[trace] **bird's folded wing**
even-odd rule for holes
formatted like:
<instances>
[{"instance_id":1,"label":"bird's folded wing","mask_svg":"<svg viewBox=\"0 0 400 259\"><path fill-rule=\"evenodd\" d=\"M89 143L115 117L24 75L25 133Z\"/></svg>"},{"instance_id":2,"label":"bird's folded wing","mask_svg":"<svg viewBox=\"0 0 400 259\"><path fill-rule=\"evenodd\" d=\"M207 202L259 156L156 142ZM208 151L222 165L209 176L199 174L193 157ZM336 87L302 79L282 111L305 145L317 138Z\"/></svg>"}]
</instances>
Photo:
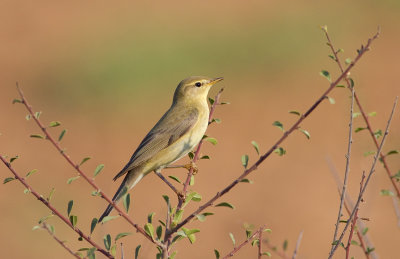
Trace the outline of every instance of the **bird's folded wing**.
<instances>
[{"instance_id":1,"label":"bird's folded wing","mask_svg":"<svg viewBox=\"0 0 400 259\"><path fill-rule=\"evenodd\" d=\"M159 152L172 144L191 129L196 123L198 119L199 113L197 109L170 109L144 138L125 167L114 177L114 181L134 168L146 162Z\"/></svg>"}]
</instances>

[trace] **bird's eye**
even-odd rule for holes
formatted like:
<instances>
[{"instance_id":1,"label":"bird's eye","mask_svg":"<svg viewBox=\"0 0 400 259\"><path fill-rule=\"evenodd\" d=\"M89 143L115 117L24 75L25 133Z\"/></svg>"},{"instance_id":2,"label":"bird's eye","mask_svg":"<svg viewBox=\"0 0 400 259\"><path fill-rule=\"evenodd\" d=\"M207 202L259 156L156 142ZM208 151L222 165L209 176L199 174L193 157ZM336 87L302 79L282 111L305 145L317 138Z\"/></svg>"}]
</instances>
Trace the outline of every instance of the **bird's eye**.
<instances>
[{"instance_id":1,"label":"bird's eye","mask_svg":"<svg viewBox=\"0 0 400 259\"><path fill-rule=\"evenodd\" d=\"M196 82L195 85L197 87L199 87L203 84L200 82Z\"/></svg>"}]
</instances>

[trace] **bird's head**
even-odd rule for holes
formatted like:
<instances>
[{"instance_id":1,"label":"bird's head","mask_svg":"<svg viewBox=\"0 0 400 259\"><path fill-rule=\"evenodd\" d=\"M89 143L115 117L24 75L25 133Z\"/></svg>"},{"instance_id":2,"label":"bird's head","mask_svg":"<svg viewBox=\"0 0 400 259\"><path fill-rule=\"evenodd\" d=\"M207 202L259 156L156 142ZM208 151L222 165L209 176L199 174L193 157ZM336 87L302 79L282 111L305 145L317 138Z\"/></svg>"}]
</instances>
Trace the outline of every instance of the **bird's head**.
<instances>
[{"instance_id":1,"label":"bird's head","mask_svg":"<svg viewBox=\"0 0 400 259\"><path fill-rule=\"evenodd\" d=\"M211 86L224 79L221 77L215 78L211 78L203 76L193 76L185 79L180 82L175 91L174 95L173 102L186 101L197 101L197 100L201 101L206 100L209 91Z\"/></svg>"}]
</instances>

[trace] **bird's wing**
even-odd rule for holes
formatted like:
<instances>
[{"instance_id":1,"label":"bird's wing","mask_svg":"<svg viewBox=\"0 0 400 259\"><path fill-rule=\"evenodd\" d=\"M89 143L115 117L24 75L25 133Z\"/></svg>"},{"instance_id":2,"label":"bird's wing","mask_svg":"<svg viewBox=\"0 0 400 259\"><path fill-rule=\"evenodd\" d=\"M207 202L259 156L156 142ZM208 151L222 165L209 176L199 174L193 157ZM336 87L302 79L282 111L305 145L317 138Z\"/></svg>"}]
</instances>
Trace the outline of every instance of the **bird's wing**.
<instances>
[{"instance_id":1,"label":"bird's wing","mask_svg":"<svg viewBox=\"0 0 400 259\"><path fill-rule=\"evenodd\" d=\"M165 148L169 146L190 130L195 124L197 122L199 113L197 109L184 110L176 109L170 109L144 138L132 156L130 160L126 165L114 178L114 181L129 171L147 161L152 157Z\"/></svg>"}]
</instances>

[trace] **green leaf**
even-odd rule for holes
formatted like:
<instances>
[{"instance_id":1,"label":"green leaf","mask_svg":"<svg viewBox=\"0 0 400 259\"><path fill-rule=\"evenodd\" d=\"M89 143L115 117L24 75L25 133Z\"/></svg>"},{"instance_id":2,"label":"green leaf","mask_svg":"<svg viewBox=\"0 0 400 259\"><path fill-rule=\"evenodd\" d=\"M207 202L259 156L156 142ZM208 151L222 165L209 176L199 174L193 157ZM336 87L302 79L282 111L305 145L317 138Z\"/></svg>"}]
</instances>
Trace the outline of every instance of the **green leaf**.
<instances>
[{"instance_id":1,"label":"green leaf","mask_svg":"<svg viewBox=\"0 0 400 259\"><path fill-rule=\"evenodd\" d=\"M26 174L26 178L27 178L38 171L37 169L34 169L32 170Z\"/></svg>"},{"instance_id":2,"label":"green leaf","mask_svg":"<svg viewBox=\"0 0 400 259\"><path fill-rule=\"evenodd\" d=\"M101 221L103 224L111 220L113 220L119 217L119 215L115 216L108 216L104 217L102 221Z\"/></svg>"},{"instance_id":3,"label":"green leaf","mask_svg":"<svg viewBox=\"0 0 400 259\"><path fill-rule=\"evenodd\" d=\"M97 166L94 172L94 177L95 177L103 170L104 166L104 164L101 164Z\"/></svg>"},{"instance_id":4,"label":"green leaf","mask_svg":"<svg viewBox=\"0 0 400 259\"><path fill-rule=\"evenodd\" d=\"M130 194L128 194L124 196L123 199L123 205L127 213L128 213L130 205Z\"/></svg>"},{"instance_id":5,"label":"green leaf","mask_svg":"<svg viewBox=\"0 0 400 259\"><path fill-rule=\"evenodd\" d=\"M37 225L33 227L32 230L33 231L38 229L42 229L40 228L42 227Z\"/></svg>"},{"instance_id":6,"label":"green leaf","mask_svg":"<svg viewBox=\"0 0 400 259\"><path fill-rule=\"evenodd\" d=\"M400 180L400 169L396 174L391 177L394 178L398 181Z\"/></svg>"},{"instance_id":7,"label":"green leaf","mask_svg":"<svg viewBox=\"0 0 400 259\"><path fill-rule=\"evenodd\" d=\"M58 121L53 121L49 123L49 127L56 127L61 125L62 124Z\"/></svg>"},{"instance_id":8,"label":"green leaf","mask_svg":"<svg viewBox=\"0 0 400 259\"><path fill-rule=\"evenodd\" d=\"M362 229L362 235L366 235L369 229L368 227L364 227L366 228Z\"/></svg>"},{"instance_id":9,"label":"green leaf","mask_svg":"<svg viewBox=\"0 0 400 259\"><path fill-rule=\"evenodd\" d=\"M139 253L141 246L142 245L138 245L135 250L135 259L138 259Z\"/></svg>"},{"instance_id":10,"label":"green leaf","mask_svg":"<svg viewBox=\"0 0 400 259\"><path fill-rule=\"evenodd\" d=\"M374 131L374 135L377 139L383 135L382 132L383 131L379 129L379 131L378 129L375 133Z\"/></svg>"},{"instance_id":11,"label":"green leaf","mask_svg":"<svg viewBox=\"0 0 400 259\"><path fill-rule=\"evenodd\" d=\"M208 137L210 138L206 138L206 141L210 142L211 144L216 145L217 144L217 140L214 138Z\"/></svg>"},{"instance_id":12,"label":"green leaf","mask_svg":"<svg viewBox=\"0 0 400 259\"><path fill-rule=\"evenodd\" d=\"M259 146L257 142L255 141L251 141L251 143L255 149L258 155L259 155Z\"/></svg>"},{"instance_id":13,"label":"green leaf","mask_svg":"<svg viewBox=\"0 0 400 259\"><path fill-rule=\"evenodd\" d=\"M63 130L62 131L59 136L58 141L60 142L63 138L67 130L65 129Z\"/></svg>"},{"instance_id":14,"label":"green leaf","mask_svg":"<svg viewBox=\"0 0 400 259\"><path fill-rule=\"evenodd\" d=\"M87 161L91 159L91 157L87 157L83 158L79 165L80 166L86 162Z\"/></svg>"},{"instance_id":15,"label":"green leaf","mask_svg":"<svg viewBox=\"0 0 400 259\"><path fill-rule=\"evenodd\" d=\"M24 189L23 193L24 191L24 194L26 194L30 193L30 190L28 189Z\"/></svg>"},{"instance_id":16,"label":"green leaf","mask_svg":"<svg viewBox=\"0 0 400 259\"><path fill-rule=\"evenodd\" d=\"M329 56L328 54L328 57L335 61L336 61L336 59L334 55L330 54Z\"/></svg>"},{"instance_id":17,"label":"green leaf","mask_svg":"<svg viewBox=\"0 0 400 259\"><path fill-rule=\"evenodd\" d=\"M391 191L386 189L382 189L380 192L380 195L385 196L394 196L394 193Z\"/></svg>"},{"instance_id":18,"label":"green leaf","mask_svg":"<svg viewBox=\"0 0 400 259\"><path fill-rule=\"evenodd\" d=\"M330 97L328 97L328 99L330 103L331 104L335 104L336 102L334 98Z\"/></svg>"},{"instance_id":19,"label":"green leaf","mask_svg":"<svg viewBox=\"0 0 400 259\"><path fill-rule=\"evenodd\" d=\"M129 235L133 235L132 234L131 232L125 232L117 234L117 236L115 238L115 242L120 239Z\"/></svg>"},{"instance_id":20,"label":"green leaf","mask_svg":"<svg viewBox=\"0 0 400 259\"><path fill-rule=\"evenodd\" d=\"M234 248L236 244L236 242L234 236L232 233L229 233L229 235L232 241Z\"/></svg>"},{"instance_id":21,"label":"green leaf","mask_svg":"<svg viewBox=\"0 0 400 259\"><path fill-rule=\"evenodd\" d=\"M281 147L279 147L275 149L274 152L275 153L276 153L280 156L282 156L286 154L286 150Z\"/></svg>"},{"instance_id":22,"label":"green leaf","mask_svg":"<svg viewBox=\"0 0 400 259\"><path fill-rule=\"evenodd\" d=\"M75 215L71 215L70 214L69 219L73 227L75 227L76 226L78 217Z\"/></svg>"},{"instance_id":23,"label":"green leaf","mask_svg":"<svg viewBox=\"0 0 400 259\"><path fill-rule=\"evenodd\" d=\"M118 245L114 244L111 248L110 251L111 255L115 257L116 255L116 246Z\"/></svg>"},{"instance_id":24,"label":"green leaf","mask_svg":"<svg viewBox=\"0 0 400 259\"><path fill-rule=\"evenodd\" d=\"M182 229L185 234L188 238L190 242L191 243L193 244L196 240L196 238L194 234L200 232L200 230L198 229L192 229L190 230L186 228L182 227Z\"/></svg>"},{"instance_id":25,"label":"green leaf","mask_svg":"<svg viewBox=\"0 0 400 259\"><path fill-rule=\"evenodd\" d=\"M301 114L301 113L295 110L288 111L290 112L288 113L292 114L300 116Z\"/></svg>"},{"instance_id":26,"label":"green leaf","mask_svg":"<svg viewBox=\"0 0 400 259\"><path fill-rule=\"evenodd\" d=\"M348 79L350 83L351 88L353 88L355 85L354 80L352 78L348 78Z\"/></svg>"},{"instance_id":27,"label":"green leaf","mask_svg":"<svg viewBox=\"0 0 400 259\"><path fill-rule=\"evenodd\" d=\"M199 193L193 192L192 200L195 202L198 202L202 200L202 197Z\"/></svg>"},{"instance_id":28,"label":"green leaf","mask_svg":"<svg viewBox=\"0 0 400 259\"><path fill-rule=\"evenodd\" d=\"M354 112L352 117L355 118L359 117L361 114L360 112Z\"/></svg>"},{"instance_id":29,"label":"green leaf","mask_svg":"<svg viewBox=\"0 0 400 259\"><path fill-rule=\"evenodd\" d=\"M71 184L71 183L79 178L80 178L79 174L78 176L70 178L67 180L67 184Z\"/></svg>"},{"instance_id":30,"label":"green leaf","mask_svg":"<svg viewBox=\"0 0 400 259\"><path fill-rule=\"evenodd\" d=\"M73 202L74 204L73 200L71 200L68 202L67 211L67 215L70 216L71 211L73 207Z\"/></svg>"},{"instance_id":31,"label":"green leaf","mask_svg":"<svg viewBox=\"0 0 400 259\"><path fill-rule=\"evenodd\" d=\"M359 127L355 129L355 133L359 132L368 128L364 127Z\"/></svg>"},{"instance_id":32,"label":"green leaf","mask_svg":"<svg viewBox=\"0 0 400 259\"><path fill-rule=\"evenodd\" d=\"M367 116L372 117L377 115L377 112L373 111L375 112L371 112L367 114L369 115Z\"/></svg>"},{"instance_id":33,"label":"green leaf","mask_svg":"<svg viewBox=\"0 0 400 259\"><path fill-rule=\"evenodd\" d=\"M20 155L16 155L15 157L10 158L10 163L11 163L20 157L18 156Z\"/></svg>"},{"instance_id":34,"label":"green leaf","mask_svg":"<svg viewBox=\"0 0 400 259\"><path fill-rule=\"evenodd\" d=\"M366 252L366 254L369 254L375 250L375 248L373 248L367 247Z\"/></svg>"},{"instance_id":35,"label":"green leaf","mask_svg":"<svg viewBox=\"0 0 400 259\"><path fill-rule=\"evenodd\" d=\"M211 158L207 155L205 155L200 158L201 159L209 159Z\"/></svg>"},{"instance_id":36,"label":"green leaf","mask_svg":"<svg viewBox=\"0 0 400 259\"><path fill-rule=\"evenodd\" d=\"M243 179L239 182L248 183L252 184L253 182L250 180L246 178Z\"/></svg>"},{"instance_id":37,"label":"green leaf","mask_svg":"<svg viewBox=\"0 0 400 259\"><path fill-rule=\"evenodd\" d=\"M271 257L272 256L270 252L263 252L262 255L267 255L265 256Z\"/></svg>"},{"instance_id":38,"label":"green leaf","mask_svg":"<svg viewBox=\"0 0 400 259\"><path fill-rule=\"evenodd\" d=\"M213 98L209 97L208 99L211 105L213 105L215 101L214 100Z\"/></svg>"},{"instance_id":39,"label":"green leaf","mask_svg":"<svg viewBox=\"0 0 400 259\"><path fill-rule=\"evenodd\" d=\"M221 102L220 105L223 105L230 104L230 102Z\"/></svg>"},{"instance_id":40,"label":"green leaf","mask_svg":"<svg viewBox=\"0 0 400 259\"><path fill-rule=\"evenodd\" d=\"M251 244L253 246L254 246L259 244L259 240L257 239L256 239L252 241Z\"/></svg>"},{"instance_id":41,"label":"green leaf","mask_svg":"<svg viewBox=\"0 0 400 259\"><path fill-rule=\"evenodd\" d=\"M224 202L220 203L214 206L217 207L227 207L233 209L235 209L235 207L231 204L227 202Z\"/></svg>"},{"instance_id":42,"label":"green leaf","mask_svg":"<svg viewBox=\"0 0 400 259\"><path fill-rule=\"evenodd\" d=\"M219 123L217 124L221 123L221 119L215 118L211 120L213 121L210 122L210 124L214 122Z\"/></svg>"},{"instance_id":43,"label":"green leaf","mask_svg":"<svg viewBox=\"0 0 400 259\"><path fill-rule=\"evenodd\" d=\"M349 65L352 61L352 59L350 58L346 58L345 60L345 64Z\"/></svg>"},{"instance_id":44,"label":"green leaf","mask_svg":"<svg viewBox=\"0 0 400 259\"><path fill-rule=\"evenodd\" d=\"M399 151L397 150L392 150L388 152L385 156L394 155L395 154L399 154Z\"/></svg>"},{"instance_id":45,"label":"green leaf","mask_svg":"<svg viewBox=\"0 0 400 259\"><path fill-rule=\"evenodd\" d=\"M243 167L246 169L248 164L249 158L249 156L247 155L242 155L241 159Z\"/></svg>"},{"instance_id":46,"label":"green leaf","mask_svg":"<svg viewBox=\"0 0 400 259\"><path fill-rule=\"evenodd\" d=\"M195 184L195 176L193 175L192 174L190 180L189 185L192 186Z\"/></svg>"},{"instance_id":47,"label":"green leaf","mask_svg":"<svg viewBox=\"0 0 400 259\"><path fill-rule=\"evenodd\" d=\"M215 213L204 212L206 213L198 214L197 213L196 217L200 222L204 222L205 221L207 216L215 215L213 214Z\"/></svg>"},{"instance_id":48,"label":"green leaf","mask_svg":"<svg viewBox=\"0 0 400 259\"><path fill-rule=\"evenodd\" d=\"M175 259L176 253L177 255L177 251L175 251L167 258L170 259Z\"/></svg>"},{"instance_id":49,"label":"green leaf","mask_svg":"<svg viewBox=\"0 0 400 259\"><path fill-rule=\"evenodd\" d=\"M152 224L151 223L147 223L144 225L144 229L147 234L154 240L154 228Z\"/></svg>"},{"instance_id":50,"label":"green leaf","mask_svg":"<svg viewBox=\"0 0 400 259\"><path fill-rule=\"evenodd\" d=\"M340 48L337 50L337 53L344 52L344 49Z\"/></svg>"},{"instance_id":51,"label":"green leaf","mask_svg":"<svg viewBox=\"0 0 400 259\"><path fill-rule=\"evenodd\" d=\"M29 136L32 138L46 139L45 138L45 137L39 134L33 134Z\"/></svg>"},{"instance_id":52,"label":"green leaf","mask_svg":"<svg viewBox=\"0 0 400 259\"><path fill-rule=\"evenodd\" d=\"M339 84L335 86L337 87L335 88L345 88L345 86L341 84Z\"/></svg>"},{"instance_id":53,"label":"green leaf","mask_svg":"<svg viewBox=\"0 0 400 259\"><path fill-rule=\"evenodd\" d=\"M153 212L148 215L148 220L147 218L148 222L148 223L152 223L153 219L155 213Z\"/></svg>"},{"instance_id":54,"label":"green leaf","mask_svg":"<svg viewBox=\"0 0 400 259\"><path fill-rule=\"evenodd\" d=\"M101 196L101 194L99 190L95 190L93 191L92 191L91 195L94 196Z\"/></svg>"},{"instance_id":55,"label":"green leaf","mask_svg":"<svg viewBox=\"0 0 400 259\"><path fill-rule=\"evenodd\" d=\"M90 259L95 259L95 251L98 250L94 247L92 248L90 248L87 252L87 257Z\"/></svg>"},{"instance_id":56,"label":"green leaf","mask_svg":"<svg viewBox=\"0 0 400 259\"><path fill-rule=\"evenodd\" d=\"M104 244L107 251L109 251L111 247L111 236L112 235L108 234L104 236L103 241L104 239Z\"/></svg>"},{"instance_id":57,"label":"green leaf","mask_svg":"<svg viewBox=\"0 0 400 259\"><path fill-rule=\"evenodd\" d=\"M179 183L181 183L180 179L178 177L170 175L171 176L167 176L170 178L174 180Z\"/></svg>"},{"instance_id":58,"label":"green leaf","mask_svg":"<svg viewBox=\"0 0 400 259\"><path fill-rule=\"evenodd\" d=\"M50 214L46 216L45 216L40 219L39 218L38 224L43 224L41 223L45 222L50 218L54 216L54 214Z\"/></svg>"},{"instance_id":59,"label":"green leaf","mask_svg":"<svg viewBox=\"0 0 400 259\"><path fill-rule=\"evenodd\" d=\"M91 222L91 232L90 233L92 234L98 222L98 219L97 218L93 218Z\"/></svg>"},{"instance_id":60,"label":"green leaf","mask_svg":"<svg viewBox=\"0 0 400 259\"><path fill-rule=\"evenodd\" d=\"M189 152L188 155L190 160L193 160L194 156L194 153L193 152Z\"/></svg>"},{"instance_id":61,"label":"green leaf","mask_svg":"<svg viewBox=\"0 0 400 259\"><path fill-rule=\"evenodd\" d=\"M35 112L34 116L35 116L36 119L40 119L39 118L42 112L40 110L39 112Z\"/></svg>"},{"instance_id":62,"label":"green leaf","mask_svg":"<svg viewBox=\"0 0 400 259\"><path fill-rule=\"evenodd\" d=\"M12 102L12 104L19 103L23 103L23 101L19 99L14 99Z\"/></svg>"},{"instance_id":63,"label":"green leaf","mask_svg":"<svg viewBox=\"0 0 400 259\"><path fill-rule=\"evenodd\" d=\"M5 184L14 180L16 179L12 177L8 177L4 179L3 184Z\"/></svg>"},{"instance_id":64,"label":"green leaf","mask_svg":"<svg viewBox=\"0 0 400 259\"><path fill-rule=\"evenodd\" d=\"M320 73L320 75L324 77L330 82L331 82L331 77L329 72L325 70L322 70Z\"/></svg>"},{"instance_id":65,"label":"green leaf","mask_svg":"<svg viewBox=\"0 0 400 259\"><path fill-rule=\"evenodd\" d=\"M158 239L160 240L162 235L162 227L160 224L156 229L156 234Z\"/></svg>"},{"instance_id":66,"label":"green leaf","mask_svg":"<svg viewBox=\"0 0 400 259\"><path fill-rule=\"evenodd\" d=\"M52 198L53 194L54 196L55 188L52 188L50 192L49 197L47 199L48 202L50 202Z\"/></svg>"},{"instance_id":67,"label":"green leaf","mask_svg":"<svg viewBox=\"0 0 400 259\"><path fill-rule=\"evenodd\" d=\"M28 122L31 118L31 115L29 114L28 113L25 117L25 118Z\"/></svg>"},{"instance_id":68,"label":"green leaf","mask_svg":"<svg viewBox=\"0 0 400 259\"><path fill-rule=\"evenodd\" d=\"M216 259L219 259L220 258L220 254L218 250L214 249L214 253L216 257Z\"/></svg>"},{"instance_id":69,"label":"green leaf","mask_svg":"<svg viewBox=\"0 0 400 259\"><path fill-rule=\"evenodd\" d=\"M351 245L354 245L359 246L359 243L357 241L353 240L351 240Z\"/></svg>"},{"instance_id":70,"label":"green leaf","mask_svg":"<svg viewBox=\"0 0 400 259\"><path fill-rule=\"evenodd\" d=\"M252 230L248 229L244 230L246 231L246 237L247 239L251 236L252 232Z\"/></svg>"},{"instance_id":71,"label":"green leaf","mask_svg":"<svg viewBox=\"0 0 400 259\"><path fill-rule=\"evenodd\" d=\"M284 251L286 251L288 246L288 240L285 239L282 246Z\"/></svg>"},{"instance_id":72,"label":"green leaf","mask_svg":"<svg viewBox=\"0 0 400 259\"><path fill-rule=\"evenodd\" d=\"M183 210L181 209L179 210L177 210L173 218L173 225L175 226L182 220L183 214Z\"/></svg>"},{"instance_id":73,"label":"green leaf","mask_svg":"<svg viewBox=\"0 0 400 259\"><path fill-rule=\"evenodd\" d=\"M284 131L283 124L280 122L279 121L275 121L272 125L277 127L281 129L283 131Z\"/></svg>"},{"instance_id":74,"label":"green leaf","mask_svg":"<svg viewBox=\"0 0 400 259\"><path fill-rule=\"evenodd\" d=\"M308 139L310 139L310 133L306 130L299 128L298 130L302 132L307 138Z\"/></svg>"}]
</instances>

